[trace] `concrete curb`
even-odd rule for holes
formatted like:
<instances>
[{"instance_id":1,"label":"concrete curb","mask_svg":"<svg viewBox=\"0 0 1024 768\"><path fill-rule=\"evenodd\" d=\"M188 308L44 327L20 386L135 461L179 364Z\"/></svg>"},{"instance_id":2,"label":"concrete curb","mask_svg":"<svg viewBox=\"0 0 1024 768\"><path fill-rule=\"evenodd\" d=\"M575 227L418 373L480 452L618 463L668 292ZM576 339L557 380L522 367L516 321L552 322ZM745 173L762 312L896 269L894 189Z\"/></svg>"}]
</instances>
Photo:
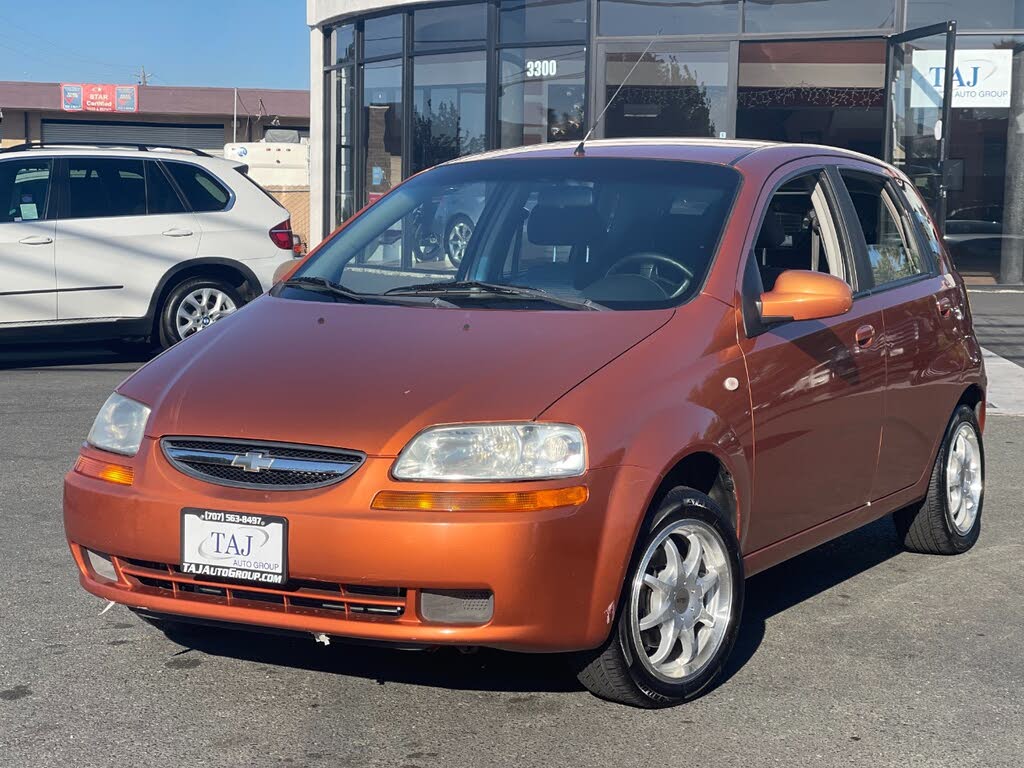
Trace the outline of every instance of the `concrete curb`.
<instances>
[{"instance_id":1,"label":"concrete curb","mask_svg":"<svg viewBox=\"0 0 1024 768\"><path fill-rule=\"evenodd\" d=\"M982 350L988 378L987 407L989 415L1009 415L1024 416L1024 368L984 348Z\"/></svg>"}]
</instances>

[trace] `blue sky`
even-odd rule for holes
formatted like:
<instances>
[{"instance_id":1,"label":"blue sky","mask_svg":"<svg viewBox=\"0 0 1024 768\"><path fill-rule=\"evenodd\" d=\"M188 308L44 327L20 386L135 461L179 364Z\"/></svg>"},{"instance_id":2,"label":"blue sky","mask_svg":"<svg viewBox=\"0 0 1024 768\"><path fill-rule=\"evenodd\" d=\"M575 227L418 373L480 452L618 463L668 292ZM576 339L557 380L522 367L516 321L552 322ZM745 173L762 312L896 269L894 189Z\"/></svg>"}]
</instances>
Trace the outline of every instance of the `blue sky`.
<instances>
[{"instance_id":1,"label":"blue sky","mask_svg":"<svg viewBox=\"0 0 1024 768\"><path fill-rule=\"evenodd\" d=\"M153 85L172 85L283 88L309 88L309 53L304 0L28 0L0 0L0 80L63 82L136 83L139 69L144 65Z\"/></svg>"}]
</instances>

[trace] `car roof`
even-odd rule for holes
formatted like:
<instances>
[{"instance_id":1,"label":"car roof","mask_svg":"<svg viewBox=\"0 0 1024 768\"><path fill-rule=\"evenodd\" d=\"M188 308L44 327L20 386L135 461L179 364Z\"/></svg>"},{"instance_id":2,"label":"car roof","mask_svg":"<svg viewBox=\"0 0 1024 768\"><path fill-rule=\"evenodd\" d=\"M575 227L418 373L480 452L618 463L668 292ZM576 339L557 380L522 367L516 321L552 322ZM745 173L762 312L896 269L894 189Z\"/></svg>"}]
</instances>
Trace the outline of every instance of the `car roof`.
<instances>
[{"instance_id":1,"label":"car roof","mask_svg":"<svg viewBox=\"0 0 1024 768\"><path fill-rule=\"evenodd\" d=\"M63 144L57 143L52 145L40 144L19 145L0 150L0 159L28 154L47 156L90 156L105 157L128 156L160 159L189 160L199 162L218 161L231 163L231 161L201 151L183 147L161 147L157 145L149 146L77 144Z\"/></svg>"},{"instance_id":2,"label":"car roof","mask_svg":"<svg viewBox=\"0 0 1024 768\"><path fill-rule=\"evenodd\" d=\"M695 138L635 138L588 140L584 146L586 156L651 159L702 162L740 167L752 166L754 161L771 165L773 160L779 165L804 157L819 156L843 157L872 163L880 166L885 165L876 158L847 150L823 145L783 143L756 140ZM578 145L577 141L565 141L499 150L456 159L452 163L477 161L487 159L510 159L520 157L572 157Z\"/></svg>"}]
</instances>

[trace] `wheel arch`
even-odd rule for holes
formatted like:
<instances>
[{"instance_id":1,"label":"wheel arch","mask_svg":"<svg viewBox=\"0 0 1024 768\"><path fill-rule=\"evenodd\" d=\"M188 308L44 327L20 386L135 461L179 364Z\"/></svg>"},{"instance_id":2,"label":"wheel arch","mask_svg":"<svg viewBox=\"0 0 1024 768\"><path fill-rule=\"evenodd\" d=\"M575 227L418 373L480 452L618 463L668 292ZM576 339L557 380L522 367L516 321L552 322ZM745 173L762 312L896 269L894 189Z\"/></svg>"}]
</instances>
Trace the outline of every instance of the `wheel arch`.
<instances>
[{"instance_id":1,"label":"wheel arch","mask_svg":"<svg viewBox=\"0 0 1024 768\"><path fill-rule=\"evenodd\" d=\"M150 324L156 333L160 312L167 297L173 288L185 280L196 277L215 277L224 279L240 289L246 301L252 300L259 292L260 283L254 272L243 263L226 258L212 257L203 257L179 263L167 270L161 278L151 299L147 315Z\"/></svg>"}]
</instances>

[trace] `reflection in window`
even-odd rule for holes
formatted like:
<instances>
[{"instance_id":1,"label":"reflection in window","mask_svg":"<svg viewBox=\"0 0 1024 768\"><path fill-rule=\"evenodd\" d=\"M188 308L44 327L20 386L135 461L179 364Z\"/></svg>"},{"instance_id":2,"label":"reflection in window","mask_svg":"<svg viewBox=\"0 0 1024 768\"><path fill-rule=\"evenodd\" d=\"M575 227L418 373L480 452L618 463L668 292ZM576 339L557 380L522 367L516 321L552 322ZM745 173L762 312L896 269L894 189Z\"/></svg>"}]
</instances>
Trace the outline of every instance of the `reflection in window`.
<instances>
[{"instance_id":1,"label":"reflection in window","mask_svg":"<svg viewBox=\"0 0 1024 768\"><path fill-rule=\"evenodd\" d=\"M499 40L503 43L527 43L587 40L587 0L500 0L500 11Z\"/></svg>"},{"instance_id":2,"label":"reflection in window","mask_svg":"<svg viewBox=\"0 0 1024 768\"><path fill-rule=\"evenodd\" d=\"M388 16L367 19L364 24L364 38L363 42L364 58L398 55L402 53L403 43L403 27L404 17L401 13Z\"/></svg>"},{"instance_id":3,"label":"reflection in window","mask_svg":"<svg viewBox=\"0 0 1024 768\"><path fill-rule=\"evenodd\" d=\"M414 11L414 47L416 51L436 51L449 50L462 47L485 46L487 37L487 4L445 6Z\"/></svg>"},{"instance_id":4,"label":"reflection in window","mask_svg":"<svg viewBox=\"0 0 1024 768\"><path fill-rule=\"evenodd\" d=\"M476 52L419 56L414 59L413 146L412 172L418 171L460 156L482 151L486 148L486 86L485 81L486 53Z\"/></svg>"},{"instance_id":5,"label":"reflection in window","mask_svg":"<svg viewBox=\"0 0 1024 768\"><path fill-rule=\"evenodd\" d=\"M531 145L555 141L578 140L584 136L585 72L585 49L581 47L540 47L502 50L499 95L500 143L502 147Z\"/></svg>"},{"instance_id":6,"label":"reflection in window","mask_svg":"<svg viewBox=\"0 0 1024 768\"><path fill-rule=\"evenodd\" d=\"M682 53L649 51L643 57L606 114L606 137L649 136L682 136L717 137L726 132L729 121L728 96L729 54L725 51L686 52ZM609 53L606 60L606 100L611 98L641 55L637 52Z\"/></svg>"},{"instance_id":7,"label":"reflection in window","mask_svg":"<svg viewBox=\"0 0 1024 768\"><path fill-rule=\"evenodd\" d=\"M883 154L886 43L880 40L835 40L824 46L818 41L740 43L736 125L736 137L789 142L823 144L845 148L876 156Z\"/></svg>"},{"instance_id":8,"label":"reflection in window","mask_svg":"<svg viewBox=\"0 0 1024 768\"><path fill-rule=\"evenodd\" d=\"M398 59L364 65L364 82L363 109L365 132L366 175L365 184L370 202L380 197L401 181L403 174L401 147L402 127L402 63Z\"/></svg>"},{"instance_id":9,"label":"reflection in window","mask_svg":"<svg viewBox=\"0 0 1024 768\"><path fill-rule=\"evenodd\" d=\"M352 67L344 67L331 73L334 81L334 92L332 123L334 127L333 142L333 162L332 175L335 225L345 220L354 213L353 182L353 128L355 87Z\"/></svg>"},{"instance_id":10,"label":"reflection in window","mask_svg":"<svg viewBox=\"0 0 1024 768\"><path fill-rule=\"evenodd\" d=\"M332 39L331 50L333 51L334 61L336 64L347 63L354 61L355 55L355 47L354 26L350 24L337 27L332 31Z\"/></svg>"},{"instance_id":11,"label":"reflection in window","mask_svg":"<svg viewBox=\"0 0 1024 768\"><path fill-rule=\"evenodd\" d=\"M863 29L867 30L895 28L895 2L892 0L802 0L744 0L744 31L749 32L789 32ZM939 17L935 16L930 23L938 21Z\"/></svg>"},{"instance_id":12,"label":"reflection in window","mask_svg":"<svg viewBox=\"0 0 1024 768\"><path fill-rule=\"evenodd\" d=\"M739 26L738 0L598 0L599 35L655 35L661 30L663 34L736 33Z\"/></svg>"},{"instance_id":13,"label":"reflection in window","mask_svg":"<svg viewBox=\"0 0 1024 768\"><path fill-rule=\"evenodd\" d=\"M909 0L907 12L907 28L926 26L951 19L958 19L959 29L1007 29L1024 27L1024 2L1020 0Z\"/></svg>"},{"instance_id":14,"label":"reflection in window","mask_svg":"<svg viewBox=\"0 0 1024 768\"><path fill-rule=\"evenodd\" d=\"M911 239L903 232L898 202L889 195L884 178L845 170L841 172L854 205L865 238L875 287L924 273L919 256L911 246Z\"/></svg>"}]
</instances>

